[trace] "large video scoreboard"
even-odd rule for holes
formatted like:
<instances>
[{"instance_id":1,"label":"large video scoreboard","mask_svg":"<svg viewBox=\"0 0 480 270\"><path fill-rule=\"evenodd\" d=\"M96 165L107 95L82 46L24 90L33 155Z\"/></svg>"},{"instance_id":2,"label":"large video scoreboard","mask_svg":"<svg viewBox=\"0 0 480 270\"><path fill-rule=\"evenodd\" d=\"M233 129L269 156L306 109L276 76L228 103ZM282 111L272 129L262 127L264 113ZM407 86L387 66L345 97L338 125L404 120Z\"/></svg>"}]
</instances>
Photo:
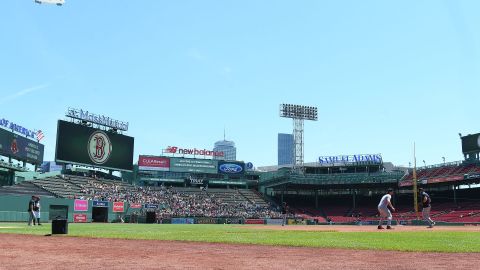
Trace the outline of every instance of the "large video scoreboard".
<instances>
[{"instance_id":1,"label":"large video scoreboard","mask_svg":"<svg viewBox=\"0 0 480 270\"><path fill-rule=\"evenodd\" d=\"M68 163L92 166L109 169L118 170L133 171L133 165L134 139L135 138L119 134L105 131L65 121L58 120L56 152L56 162L61 163Z\"/></svg>"},{"instance_id":2,"label":"large video scoreboard","mask_svg":"<svg viewBox=\"0 0 480 270\"><path fill-rule=\"evenodd\" d=\"M476 153L480 152L480 132L479 134L475 134L462 137L462 149L463 153L467 154L472 153Z\"/></svg>"}]
</instances>

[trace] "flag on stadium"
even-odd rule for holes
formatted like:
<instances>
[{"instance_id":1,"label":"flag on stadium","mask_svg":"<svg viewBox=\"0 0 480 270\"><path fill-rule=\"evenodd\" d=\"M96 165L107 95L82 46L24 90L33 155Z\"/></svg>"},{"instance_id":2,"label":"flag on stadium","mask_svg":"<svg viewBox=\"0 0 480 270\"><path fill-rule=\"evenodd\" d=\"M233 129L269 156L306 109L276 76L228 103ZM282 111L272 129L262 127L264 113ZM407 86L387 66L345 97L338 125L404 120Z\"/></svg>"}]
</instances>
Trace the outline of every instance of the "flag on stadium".
<instances>
[{"instance_id":1,"label":"flag on stadium","mask_svg":"<svg viewBox=\"0 0 480 270\"><path fill-rule=\"evenodd\" d=\"M36 136L38 142L40 142L44 137L44 135L42 131L40 130L38 130Z\"/></svg>"}]
</instances>

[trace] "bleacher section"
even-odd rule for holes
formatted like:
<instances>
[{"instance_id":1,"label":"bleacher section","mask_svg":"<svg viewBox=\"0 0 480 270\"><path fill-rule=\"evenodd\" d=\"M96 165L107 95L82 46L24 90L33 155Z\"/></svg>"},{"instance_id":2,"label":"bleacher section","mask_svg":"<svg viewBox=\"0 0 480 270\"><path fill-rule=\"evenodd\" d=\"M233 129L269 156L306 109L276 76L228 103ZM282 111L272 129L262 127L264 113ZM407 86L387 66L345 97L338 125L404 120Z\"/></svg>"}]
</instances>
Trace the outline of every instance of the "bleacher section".
<instances>
[{"instance_id":1,"label":"bleacher section","mask_svg":"<svg viewBox=\"0 0 480 270\"><path fill-rule=\"evenodd\" d=\"M480 168L479 164L463 164L459 162L443 165L439 165L433 166L429 168L421 168L417 170L417 180L425 180L438 179L439 181L446 178L450 178L454 181L463 180L464 174L473 174L480 173ZM413 181L413 171L410 172L402 178L401 182L407 183ZM433 183L438 181L432 181Z\"/></svg>"},{"instance_id":2,"label":"bleacher section","mask_svg":"<svg viewBox=\"0 0 480 270\"><path fill-rule=\"evenodd\" d=\"M58 197L65 198L73 198L78 195L82 194L81 188L78 186L69 182L61 177L51 177L53 178L48 178L36 180L30 182L38 187L48 191L54 194Z\"/></svg>"},{"instance_id":3,"label":"bleacher section","mask_svg":"<svg viewBox=\"0 0 480 270\"><path fill-rule=\"evenodd\" d=\"M346 197L324 198L319 201L319 209L311 206L315 202L310 199L303 198L288 198L287 202L296 216L308 219L319 219L320 222L347 223L353 223L361 221L378 221L379 217L376 207L378 198L376 196L365 198L358 198L357 206L354 209ZM431 215L432 219L438 222L459 223L480 223L480 198L474 198L475 190L462 190L462 198L455 204L451 198L441 196L449 193L434 194L434 200L432 207ZM414 210L411 197L408 196L399 198L394 203L397 212L393 212L393 221L407 222L417 220L423 220L420 206L418 219ZM320 221L322 217L326 221Z\"/></svg>"},{"instance_id":4,"label":"bleacher section","mask_svg":"<svg viewBox=\"0 0 480 270\"><path fill-rule=\"evenodd\" d=\"M364 184L387 183L396 183L399 178L403 173L393 172L391 173L374 173L370 174L364 173L350 173L328 174L309 174L303 176L297 175L291 175L292 182L296 183L305 184L317 184L332 185L355 184Z\"/></svg>"},{"instance_id":5,"label":"bleacher section","mask_svg":"<svg viewBox=\"0 0 480 270\"><path fill-rule=\"evenodd\" d=\"M214 196L216 198L221 200L225 203L229 205L235 205L240 203L244 203L246 202L253 205L257 205L260 207L269 207L269 205L259 194L252 190L236 189L224 189L208 188L207 193ZM191 194L195 194L199 195L205 191L195 188L186 188L176 187L175 190L180 193Z\"/></svg>"},{"instance_id":6,"label":"bleacher section","mask_svg":"<svg viewBox=\"0 0 480 270\"><path fill-rule=\"evenodd\" d=\"M240 189L239 192L249 203L260 206L261 207L267 207L270 205L262 198L261 194L253 190L247 189Z\"/></svg>"},{"instance_id":7,"label":"bleacher section","mask_svg":"<svg viewBox=\"0 0 480 270\"><path fill-rule=\"evenodd\" d=\"M21 183L13 186L6 186L0 187L0 195L33 195L53 197L55 194L41 188L29 181L25 181Z\"/></svg>"},{"instance_id":8,"label":"bleacher section","mask_svg":"<svg viewBox=\"0 0 480 270\"><path fill-rule=\"evenodd\" d=\"M292 184L308 186L322 186L345 185L360 185L383 184L396 184L406 173L397 171L391 172L359 173L346 173L324 174L311 174L299 175L281 171L283 172L271 173L266 173L261 176L260 184L268 187L271 186L279 186L287 183Z\"/></svg>"},{"instance_id":9,"label":"bleacher section","mask_svg":"<svg viewBox=\"0 0 480 270\"><path fill-rule=\"evenodd\" d=\"M91 194L102 193L101 187L116 187L117 191L134 192L138 189L127 183L115 180L103 179L98 179L84 176L68 175L60 175L43 179L38 179L31 181L25 181L21 184L13 186L8 186L0 188L0 194L27 194L47 196L53 196L63 198L79 198L92 199ZM231 189L221 189L209 188L207 193L229 205L235 205L241 203L247 203L252 205L256 205L260 207L269 207L270 205L262 198L260 194L253 190ZM186 188L176 187L175 190L180 193L189 194L200 194L206 191L195 188ZM156 188L150 188L153 190Z\"/></svg>"}]
</instances>

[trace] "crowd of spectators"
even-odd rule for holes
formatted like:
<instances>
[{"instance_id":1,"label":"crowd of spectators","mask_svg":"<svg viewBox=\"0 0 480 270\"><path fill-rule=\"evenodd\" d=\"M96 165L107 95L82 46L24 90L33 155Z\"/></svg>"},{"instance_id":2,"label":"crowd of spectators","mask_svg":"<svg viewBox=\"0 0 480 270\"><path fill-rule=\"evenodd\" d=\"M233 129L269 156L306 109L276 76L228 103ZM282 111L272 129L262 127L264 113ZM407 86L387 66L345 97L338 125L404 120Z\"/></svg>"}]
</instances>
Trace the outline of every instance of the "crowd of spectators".
<instances>
[{"instance_id":1,"label":"crowd of spectators","mask_svg":"<svg viewBox=\"0 0 480 270\"><path fill-rule=\"evenodd\" d=\"M78 198L91 200L110 201L116 202L121 201L128 203L153 204L158 205L157 216L161 218L184 217L227 217L250 218L282 218L281 212L275 206L262 206L248 200L237 192L233 194L233 199L226 202L216 196L214 192L209 192L207 188L196 192L188 192L178 191L173 187L162 187L154 189L147 187L133 187L127 188L114 183L110 184L92 180L88 181L88 185L80 185L84 195Z\"/></svg>"}]
</instances>

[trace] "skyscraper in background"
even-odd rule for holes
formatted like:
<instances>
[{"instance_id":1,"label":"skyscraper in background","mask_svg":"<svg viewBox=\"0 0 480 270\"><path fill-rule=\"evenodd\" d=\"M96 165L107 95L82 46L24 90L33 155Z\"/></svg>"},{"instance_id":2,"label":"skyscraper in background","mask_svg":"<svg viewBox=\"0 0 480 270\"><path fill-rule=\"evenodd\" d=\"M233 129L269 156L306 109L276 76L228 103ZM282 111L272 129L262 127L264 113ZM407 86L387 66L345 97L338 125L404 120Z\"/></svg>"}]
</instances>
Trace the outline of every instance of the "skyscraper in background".
<instances>
[{"instance_id":1,"label":"skyscraper in background","mask_svg":"<svg viewBox=\"0 0 480 270\"><path fill-rule=\"evenodd\" d=\"M235 143L232 141L228 141L224 139L225 140L219 141L217 141L214 145L214 151L219 151L224 152L224 157L214 157L214 159L223 160L228 160L232 161L236 160L236 150Z\"/></svg>"},{"instance_id":2,"label":"skyscraper in background","mask_svg":"<svg viewBox=\"0 0 480 270\"><path fill-rule=\"evenodd\" d=\"M279 166L284 165L292 165L294 160L293 154L294 150L294 139L293 134L287 134L279 133L278 136L278 164Z\"/></svg>"}]
</instances>

